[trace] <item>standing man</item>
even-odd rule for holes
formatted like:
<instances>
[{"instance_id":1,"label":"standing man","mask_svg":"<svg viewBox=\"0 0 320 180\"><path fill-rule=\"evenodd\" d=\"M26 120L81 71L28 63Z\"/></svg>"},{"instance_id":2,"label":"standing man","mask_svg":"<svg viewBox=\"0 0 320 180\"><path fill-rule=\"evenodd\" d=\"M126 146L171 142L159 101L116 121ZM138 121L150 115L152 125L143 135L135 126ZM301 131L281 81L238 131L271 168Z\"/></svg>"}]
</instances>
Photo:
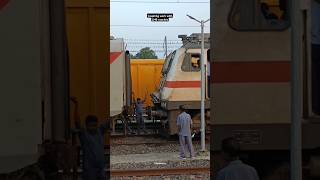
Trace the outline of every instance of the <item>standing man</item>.
<instances>
[{"instance_id":1,"label":"standing man","mask_svg":"<svg viewBox=\"0 0 320 180\"><path fill-rule=\"evenodd\" d=\"M190 158L194 158L195 155L194 152L192 144L191 131L192 120L190 115L188 113L187 114L183 105L180 105L179 107L180 113L178 117L177 118L177 125L179 137L180 149L180 153L179 158L184 159L186 158L186 148L188 149L190 154Z\"/></svg>"},{"instance_id":2,"label":"standing man","mask_svg":"<svg viewBox=\"0 0 320 180\"><path fill-rule=\"evenodd\" d=\"M222 154L223 158L227 161L228 165L224 168L222 169L218 172L216 180L259 180L258 174L254 168L250 166L245 164L240 160L239 161L240 146L237 141L233 138L227 138L222 141L221 147L222 149Z\"/></svg>"},{"instance_id":3,"label":"standing man","mask_svg":"<svg viewBox=\"0 0 320 180\"><path fill-rule=\"evenodd\" d=\"M315 114L320 115L320 0L311 0L311 22L312 22L311 26L311 30L312 56L312 109Z\"/></svg>"},{"instance_id":4,"label":"standing man","mask_svg":"<svg viewBox=\"0 0 320 180\"><path fill-rule=\"evenodd\" d=\"M98 127L98 118L93 115L88 115L85 121L86 129L81 128L79 115L78 108L78 103L75 98L71 98L71 100L75 106L75 112L74 116L75 120L75 126L78 130L78 133L80 141L84 156L83 161L83 180L105 180L106 178L105 171L105 167L106 163L104 151L104 135L106 132L108 127L108 123L107 121Z\"/></svg>"},{"instance_id":5,"label":"standing man","mask_svg":"<svg viewBox=\"0 0 320 180\"><path fill-rule=\"evenodd\" d=\"M137 100L135 104L135 108L136 118L138 126L138 135L140 135L140 131L141 129L145 132L143 133L147 133L145 126L143 115L144 103L146 100L146 94L144 100L142 100L139 98L137 98Z\"/></svg>"}]
</instances>

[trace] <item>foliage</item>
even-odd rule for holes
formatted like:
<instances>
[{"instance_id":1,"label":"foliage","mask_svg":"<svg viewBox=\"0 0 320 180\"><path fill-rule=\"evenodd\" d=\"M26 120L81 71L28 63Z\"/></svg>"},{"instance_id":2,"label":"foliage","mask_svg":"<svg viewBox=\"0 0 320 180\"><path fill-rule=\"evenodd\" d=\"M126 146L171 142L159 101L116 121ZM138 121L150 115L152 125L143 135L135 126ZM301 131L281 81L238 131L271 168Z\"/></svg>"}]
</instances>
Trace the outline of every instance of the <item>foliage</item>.
<instances>
[{"instance_id":1,"label":"foliage","mask_svg":"<svg viewBox=\"0 0 320 180\"><path fill-rule=\"evenodd\" d=\"M144 47L146 48L142 48L134 57L131 53L130 55L131 59L158 59L158 57L157 57L155 52L149 47Z\"/></svg>"}]
</instances>

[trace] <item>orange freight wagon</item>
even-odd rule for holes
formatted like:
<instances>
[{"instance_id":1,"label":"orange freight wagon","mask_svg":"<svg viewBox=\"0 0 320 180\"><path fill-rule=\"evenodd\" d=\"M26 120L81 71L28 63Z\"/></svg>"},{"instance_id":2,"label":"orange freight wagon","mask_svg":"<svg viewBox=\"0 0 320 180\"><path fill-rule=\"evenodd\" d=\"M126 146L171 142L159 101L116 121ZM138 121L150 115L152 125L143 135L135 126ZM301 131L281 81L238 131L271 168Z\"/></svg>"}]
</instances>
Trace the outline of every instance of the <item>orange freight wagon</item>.
<instances>
[{"instance_id":1,"label":"orange freight wagon","mask_svg":"<svg viewBox=\"0 0 320 180\"><path fill-rule=\"evenodd\" d=\"M144 98L145 95L147 95L147 99L145 105L147 106L151 106L152 104L150 96L151 93L158 89L158 87L160 83L161 75L161 71L164 61L163 59L132 59L131 62L131 70L132 86L133 98Z\"/></svg>"}]
</instances>

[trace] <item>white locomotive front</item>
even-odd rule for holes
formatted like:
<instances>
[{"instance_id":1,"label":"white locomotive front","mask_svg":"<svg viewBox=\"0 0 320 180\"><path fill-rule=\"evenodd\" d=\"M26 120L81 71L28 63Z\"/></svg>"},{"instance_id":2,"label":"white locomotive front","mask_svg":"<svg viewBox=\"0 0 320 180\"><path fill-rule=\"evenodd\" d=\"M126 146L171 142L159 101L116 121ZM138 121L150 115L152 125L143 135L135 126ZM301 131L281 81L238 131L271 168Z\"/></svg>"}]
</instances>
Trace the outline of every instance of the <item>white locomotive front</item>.
<instances>
[{"instance_id":1,"label":"white locomotive front","mask_svg":"<svg viewBox=\"0 0 320 180\"><path fill-rule=\"evenodd\" d=\"M152 100L155 106L152 112L152 115L162 119L163 129L167 135L173 135L177 133L176 120L178 113L179 113L178 108L181 104L185 106L192 117L194 130L199 131L200 127L200 114L201 82L201 70L200 66L201 52L201 34L191 34L190 36L182 35L178 36L182 39L183 43L182 47L169 54L169 55L166 59L162 69L162 76L159 88L156 92L152 93ZM206 73L206 75L208 70L207 65L207 52L209 48L209 42L210 34L205 34L205 45L204 62ZM207 76L206 79L206 91L205 106L207 114L209 114L209 102ZM205 117L208 123L209 120L209 115Z\"/></svg>"}]
</instances>

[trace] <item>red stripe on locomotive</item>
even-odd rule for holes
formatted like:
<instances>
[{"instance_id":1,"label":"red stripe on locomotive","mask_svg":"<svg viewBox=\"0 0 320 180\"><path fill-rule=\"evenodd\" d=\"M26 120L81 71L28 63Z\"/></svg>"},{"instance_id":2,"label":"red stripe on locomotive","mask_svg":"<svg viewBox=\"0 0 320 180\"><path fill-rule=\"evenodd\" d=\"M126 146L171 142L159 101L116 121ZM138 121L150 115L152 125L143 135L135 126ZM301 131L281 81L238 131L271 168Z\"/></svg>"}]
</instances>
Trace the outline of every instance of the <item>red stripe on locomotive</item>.
<instances>
[{"instance_id":1,"label":"red stripe on locomotive","mask_svg":"<svg viewBox=\"0 0 320 180\"><path fill-rule=\"evenodd\" d=\"M262 62L216 62L212 63L211 74L213 78L211 78L211 83L275 83L290 82L290 61L264 61Z\"/></svg>"}]
</instances>

